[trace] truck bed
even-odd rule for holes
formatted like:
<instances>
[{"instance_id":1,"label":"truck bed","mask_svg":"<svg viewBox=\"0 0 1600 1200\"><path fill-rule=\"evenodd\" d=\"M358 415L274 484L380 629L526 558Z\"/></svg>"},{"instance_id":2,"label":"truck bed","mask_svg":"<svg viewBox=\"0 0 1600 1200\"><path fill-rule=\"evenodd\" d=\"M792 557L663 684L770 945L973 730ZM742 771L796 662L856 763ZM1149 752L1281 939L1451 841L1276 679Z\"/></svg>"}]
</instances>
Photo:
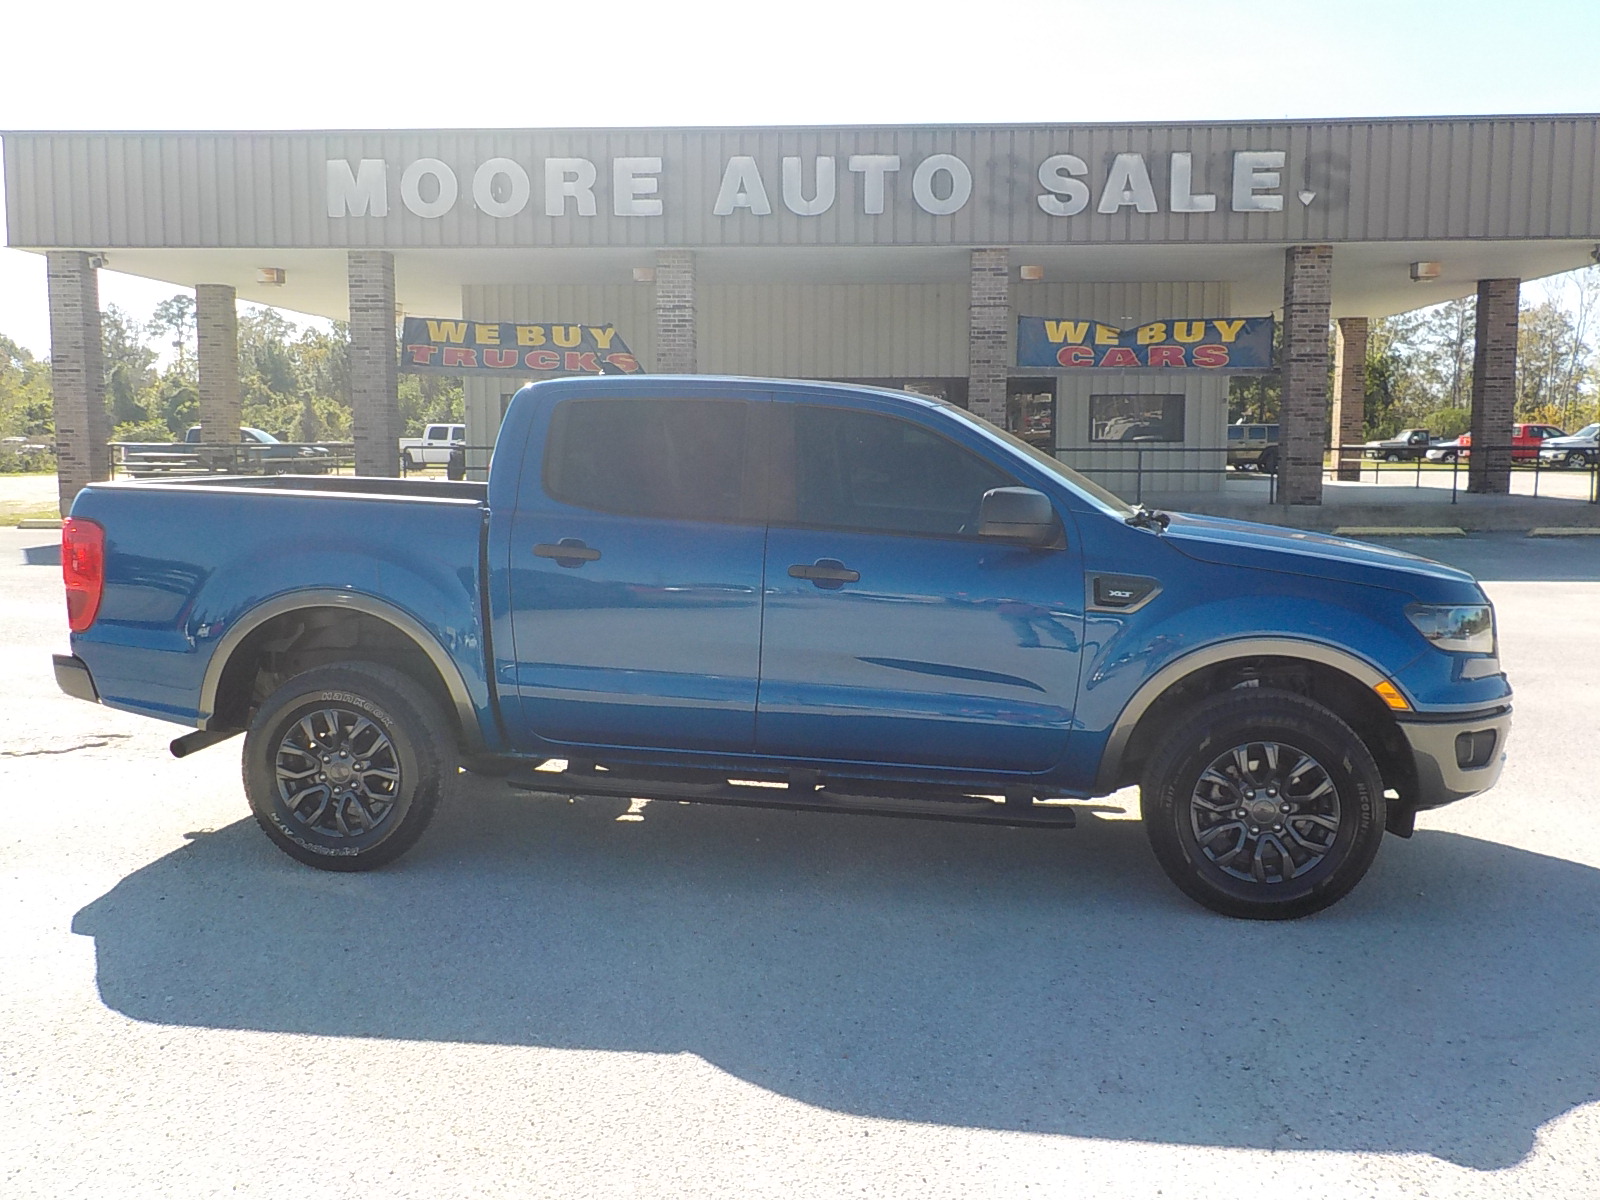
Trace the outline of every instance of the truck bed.
<instances>
[{"instance_id":1,"label":"truck bed","mask_svg":"<svg viewBox=\"0 0 1600 1200\"><path fill-rule=\"evenodd\" d=\"M90 666L105 703L188 725L202 725L208 716L203 687L211 657L233 632L285 595L313 595L339 607L376 604L401 611L446 647L486 712L489 706L484 656L482 553L487 515L486 484L356 477L261 476L95 483L78 496L72 516L97 521L106 527L104 595L94 626L75 640L77 652Z\"/></svg>"}]
</instances>

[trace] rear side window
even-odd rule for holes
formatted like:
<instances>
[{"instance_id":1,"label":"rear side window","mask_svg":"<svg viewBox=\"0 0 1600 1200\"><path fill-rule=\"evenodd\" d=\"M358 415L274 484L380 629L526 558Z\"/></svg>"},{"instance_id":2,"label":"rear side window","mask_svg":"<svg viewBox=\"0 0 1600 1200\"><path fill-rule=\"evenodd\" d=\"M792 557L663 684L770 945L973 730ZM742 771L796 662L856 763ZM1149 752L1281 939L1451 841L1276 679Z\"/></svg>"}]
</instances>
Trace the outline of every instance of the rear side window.
<instances>
[{"instance_id":1,"label":"rear side window","mask_svg":"<svg viewBox=\"0 0 1600 1200\"><path fill-rule=\"evenodd\" d=\"M980 499L989 489L1015 485L1011 478L975 454L937 434L903 419L873 413L820 407L795 406L793 442L793 522L807 526L922 535L976 535Z\"/></svg>"},{"instance_id":2,"label":"rear side window","mask_svg":"<svg viewBox=\"0 0 1600 1200\"><path fill-rule=\"evenodd\" d=\"M601 398L564 401L554 412L544 465L545 489L552 498L577 506L622 515L705 521L738 521L752 519L746 480L750 441L750 405L742 400Z\"/></svg>"}]
</instances>

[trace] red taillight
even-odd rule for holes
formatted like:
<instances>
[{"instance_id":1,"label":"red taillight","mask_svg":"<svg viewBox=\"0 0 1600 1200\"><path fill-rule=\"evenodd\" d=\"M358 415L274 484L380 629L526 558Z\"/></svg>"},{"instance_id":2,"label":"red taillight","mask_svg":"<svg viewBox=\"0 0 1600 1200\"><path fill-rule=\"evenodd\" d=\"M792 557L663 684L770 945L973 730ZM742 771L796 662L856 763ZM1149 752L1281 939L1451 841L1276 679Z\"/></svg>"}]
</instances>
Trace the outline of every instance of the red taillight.
<instances>
[{"instance_id":1,"label":"red taillight","mask_svg":"<svg viewBox=\"0 0 1600 1200\"><path fill-rule=\"evenodd\" d=\"M63 523L61 557L70 628L74 633L86 631L94 623L101 601L104 582L104 530L97 522L83 518L68 517Z\"/></svg>"}]
</instances>

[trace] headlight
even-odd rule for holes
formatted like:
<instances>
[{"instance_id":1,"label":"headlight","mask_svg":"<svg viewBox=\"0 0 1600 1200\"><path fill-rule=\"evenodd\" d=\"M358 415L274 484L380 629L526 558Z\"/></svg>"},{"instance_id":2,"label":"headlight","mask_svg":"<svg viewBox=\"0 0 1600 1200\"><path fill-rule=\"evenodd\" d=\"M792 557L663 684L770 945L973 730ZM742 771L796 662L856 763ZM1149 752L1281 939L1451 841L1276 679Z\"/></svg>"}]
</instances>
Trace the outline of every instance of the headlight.
<instances>
[{"instance_id":1,"label":"headlight","mask_svg":"<svg viewBox=\"0 0 1600 1200\"><path fill-rule=\"evenodd\" d=\"M1442 650L1472 653L1494 654L1496 647L1493 607L1488 604L1468 605L1412 605L1405 610L1409 620L1425 638Z\"/></svg>"}]
</instances>

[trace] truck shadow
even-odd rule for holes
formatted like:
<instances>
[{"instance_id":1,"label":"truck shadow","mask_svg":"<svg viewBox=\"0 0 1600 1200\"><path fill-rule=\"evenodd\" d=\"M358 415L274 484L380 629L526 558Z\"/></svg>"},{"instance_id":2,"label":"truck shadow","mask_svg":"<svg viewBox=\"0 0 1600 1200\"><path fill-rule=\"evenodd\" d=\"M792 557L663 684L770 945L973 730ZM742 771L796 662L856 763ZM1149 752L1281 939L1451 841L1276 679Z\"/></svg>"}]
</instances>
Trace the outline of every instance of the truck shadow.
<instances>
[{"instance_id":1,"label":"truck shadow","mask_svg":"<svg viewBox=\"0 0 1600 1200\"><path fill-rule=\"evenodd\" d=\"M1311 920L1277 925L1227 921L1191 906L1158 875L1137 822L1089 819L1074 833L650 804L636 820L617 802L517 796L490 782L464 777L431 832L405 861L377 874L342 876L308 870L279 855L247 820L225 827L137 871L75 915L73 931L95 938L100 996L115 1011L146 1022L304 1034L695 1054L744 1080L823 1108L878 1118L1111 1139L1254 1148L1427 1153L1484 1171L1513 1165L1529 1153L1539 1126L1600 1097L1599 870L1458 835L1423 830L1410 843L1389 839L1370 878L1343 904Z\"/></svg>"}]
</instances>

